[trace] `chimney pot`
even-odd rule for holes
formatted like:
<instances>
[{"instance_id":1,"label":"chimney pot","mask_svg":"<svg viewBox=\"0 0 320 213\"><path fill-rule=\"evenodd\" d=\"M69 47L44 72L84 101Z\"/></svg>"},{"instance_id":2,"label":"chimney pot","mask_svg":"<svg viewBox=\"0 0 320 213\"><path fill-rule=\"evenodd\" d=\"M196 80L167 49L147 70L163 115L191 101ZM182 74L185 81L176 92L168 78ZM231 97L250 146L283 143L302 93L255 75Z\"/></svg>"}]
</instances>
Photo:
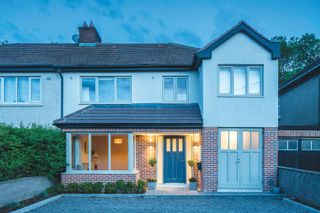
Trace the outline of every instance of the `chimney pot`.
<instances>
[{"instance_id":1,"label":"chimney pot","mask_svg":"<svg viewBox=\"0 0 320 213\"><path fill-rule=\"evenodd\" d=\"M92 21L90 21L89 27L95 27Z\"/></svg>"},{"instance_id":2,"label":"chimney pot","mask_svg":"<svg viewBox=\"0 0 320 213\"><path fill-rule=\"evenodd\" d=\"M86 22L85 20L83 23L83 27L88 27L87 23Z\"/></svg>"}]
</instances>

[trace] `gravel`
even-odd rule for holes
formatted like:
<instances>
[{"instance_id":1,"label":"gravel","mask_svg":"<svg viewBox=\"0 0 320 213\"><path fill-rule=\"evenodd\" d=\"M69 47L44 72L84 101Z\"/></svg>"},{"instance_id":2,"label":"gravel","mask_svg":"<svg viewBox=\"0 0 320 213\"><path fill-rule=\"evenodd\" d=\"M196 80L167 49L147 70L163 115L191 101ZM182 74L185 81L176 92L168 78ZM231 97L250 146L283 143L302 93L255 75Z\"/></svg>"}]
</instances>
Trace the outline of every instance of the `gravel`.
<instances>
[{"instance_id":1,"label":"gravel","mask_svg":"<svg viewBox=\"0 0 320 213\"><path fill-rule=\"evenodd\" d=\"M30 211L35 213L50 212L96 212L106 212L110 213L115 212L119 213L126 212L124 213L141 212L168 212L172 213L183 212L211 212L260 212L258 213L267 212L278 213L285 212L283 213L291 212L289 213L298 212L312 212L309 210L282 200L280 197L206 197L184 198L87 198L67 197L63 197L37 209Z\"/></svg>"}]
</instances>

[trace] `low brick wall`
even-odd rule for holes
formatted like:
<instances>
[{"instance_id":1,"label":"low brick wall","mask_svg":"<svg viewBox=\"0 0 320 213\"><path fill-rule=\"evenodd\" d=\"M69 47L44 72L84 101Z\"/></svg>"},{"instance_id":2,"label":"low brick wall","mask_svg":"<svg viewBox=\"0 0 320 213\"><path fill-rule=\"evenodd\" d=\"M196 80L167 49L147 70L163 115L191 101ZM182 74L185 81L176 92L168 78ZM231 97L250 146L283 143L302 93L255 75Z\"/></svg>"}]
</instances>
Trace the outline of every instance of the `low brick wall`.
<instances>
[{"instance_id":1,"label":"low brick wall","mask_svg":"<svg viewBox=\"0 0 320 213\"><path fill-rule=\"evenodd\" d=\"M279 177L279 185L281 189L286 195L320 206L320 172L316 172L298 169L285 167L278 167Z\"/></svg>"},{"instance_id":2,"label":"low brick wall","mask_svg":"<svg viewBox=\"0 0 320 213\"><path fill-rule=\"evenodd\" d=\"M134 174L72 174L62 173L61 176L61 183L66 184L72 183L74 182L78 183L89 182L104 182L102 183L111 182L115 182L119 180L134 182L138 181L139 177L139 175L138 173Z\"/></svg>"},{"instance_id":3,"label":"low brick wall","mask_svg":"<svg viewBox=\"0 0 320 213\"><path fill-rule=\"evenodd\" d=\"M20 179L15 180L7 181L0 182L0 207L7 205L14 202L19 202L33 197L45 191L48 187L52 186L52 184L48 179L47 177L29 177Z\"/></svg>"}]
</instances>

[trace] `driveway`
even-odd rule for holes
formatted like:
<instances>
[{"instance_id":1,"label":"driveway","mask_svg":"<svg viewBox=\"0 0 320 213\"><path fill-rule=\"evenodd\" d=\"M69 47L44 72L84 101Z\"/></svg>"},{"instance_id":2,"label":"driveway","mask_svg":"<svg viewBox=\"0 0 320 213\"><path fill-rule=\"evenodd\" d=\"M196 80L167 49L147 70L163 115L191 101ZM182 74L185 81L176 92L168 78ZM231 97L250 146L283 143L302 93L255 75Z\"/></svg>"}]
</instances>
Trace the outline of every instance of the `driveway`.
<instances>
[{"instance_id":1,"label":"driveway","mask_svg":"<svg viewBox=\"0 0 320 213\"><path fill-rule=\"evenodd\" d=\"M285 213L290 212L290 213L297 212L311 212L311 211L302 207L295 205L283 200L279 197L215 197L173 198L90 198L68 197L63 197L46 205L32 211L30 211L35 213L54 212L109 212L123 213L140 212L166 212L170 213L185 212L238 212L267 212L276 213L281 212Z\"/></svg>"},{"instance_id":2,"label":"driveway","mask_svg":"<svg viewBox=\"0 0 320 213\"><path fill-rule=\"evenodd\" d=\"M212 197L164 198L102 198L63 197L37 209L32 210L31 212L101 212L115 212L119 213L123 212L127 213L136 212L168 212L172 213L183 212L260 212L270 212L274 213L279 212L311 212L310 210L290 203L286 201L283 201L281 197L232 197L225 196L221 197Z\"/></svg>"}]
</instances>

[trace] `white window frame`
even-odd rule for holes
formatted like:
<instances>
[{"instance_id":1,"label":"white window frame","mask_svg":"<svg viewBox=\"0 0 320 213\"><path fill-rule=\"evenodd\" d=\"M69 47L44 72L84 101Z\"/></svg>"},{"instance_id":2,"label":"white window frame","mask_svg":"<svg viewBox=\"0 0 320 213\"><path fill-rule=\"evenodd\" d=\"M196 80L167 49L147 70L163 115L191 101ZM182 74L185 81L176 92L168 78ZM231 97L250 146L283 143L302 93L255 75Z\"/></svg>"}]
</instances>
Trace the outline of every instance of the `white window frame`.
<instances>
[{"instance_id":1,"label":"white window frame","mask_svg":"<svg viewBox=\"0 0 320 213\"><path fill-rule=\"evenodd\" d=\"M103 132L97 133L93 132L87 133L80 133L76 132L78 133L67 133L66 154L67 158L66 159L66 169L67 173L72 174L132 174L136 173L134 164L136 160L132 159L136 156L135 150L136 151L135 145L135 141L133 133L127 133L129 132L123 133L101 133ZM111 167L111 154L112 156L111 139L112 135L127 135L128 139L128 170L112 170ZM92 139L92 135L107 135L108 137L108 169L106 170L91 170L91 159ZM74 135L87 135L88 137L88 170L77 170L72 168L72 136L76 136Z\"/></svg>"},{"instance_id":2,"label":"white window frame","mask_svg":"<svg viewBox=\"0 0 320 213\"><path fill-rule=\"evenodd\" d=\"M189 95L190 97L189 90L189 86L190 88L189 81L189 76L162 76L162 102L165 103L188 103L189 101ZM178 79L181 78L186 79L187 82L186 85L187 86L186 91L187 97L185 101L178 101L177 98L177 79ZM172 78L173 80L173 101L166 101L164 98L164 82L166 78Z\"/></svg>"},{"instance_id":3,"label":"white window frame","mask_svg":"<svg viewBox=\"0 0 320 213\"><path fill-rule=\"evenodd\" d=\"M298 149L298 140L292 139L287 139L289 140L283 139L285 140L278 140L278 151L297 151ZM289 149L289 142L295 142L296 144L296 149ZM286 142L286 148L284 149L280 149L279 147L280 141L285 142Z\"/></svg>"},{"instance_id":4,"label":"white window frame","mask_svg":"<svg viewBox=\"0 0 320 213\"><path fill-rule=\"evenodd\" d=\"M42 80L40 76L1 76L0 79L1 79L0 90L1 93L0 102L1 105L8 105L15 104L13 105L34 104L40 104L42 101ZM5 99L4 94L5 96L4 87L4 82L5 78L15 78L15 88L16 92L15 96L16 102L5 102ZM18 78L28 78L28 101L24 102L19 102L18 99ZM39 85L40 99L39 101L32 101L31 96L32 92L31 81L33 79L39 79L40 81Z\"/></svg>"},{"instance_id":5,"label":"white window frame","mask_svg":"<svg viewBox=\"0 0 320 213\"><path fill-rule=\"evenodd\" d=\"M91 103L98 104L125 104L132 103L132 76L80 76L80 99L79 103L82 104L93 104ZM114 81L114 100L111 102L100 102L99 99L99 79L113 79ZM93 101L83 101L82 86L82 80L85 78L91 78L95 79L95 100ZM130 100L128 101L118 101L117 92L118 94L117 87L117 79L122 79L120 78L126 79L130 79Z\"/></svg>"},{"instance_id":6,"label":"white window frame","mask_svg":"<svg viewBox=\"0 0 320 213\"><path fill-rule=\"evenodd\" d=\"M245 65L219 65L218 72L218 78L217 76L218 82L217 86L218 90L218 96L225 97L263 97L264 91L264 83L263 85L264 79L263 80L264 72L263 65L247 65L243 64ZM244 67L245 69L245 93L244 95L240 95L234 94L234 67ZM249 70L253 68L259 68L260 70L260 93L258 94L253 93L249 93ZM230 70L230 93L221 93L220 90L220 74L221 68L229 68Z\"/></svg>"},{"instance_id":7,"label":"white window frame","mask_svg":"<svg viewBox=\"0 0 320 213\"><path fill-rule=\"evenodd\" d=\"M320 141L320 139L314 138L305 138L301 139L301 150L304 151L320 151L320 149L313 149L313 142L316 141ZM310 149L303 149L302 147L302 143L305 141L309 141L310 143Z\"/></svg>"}]
</instances>

